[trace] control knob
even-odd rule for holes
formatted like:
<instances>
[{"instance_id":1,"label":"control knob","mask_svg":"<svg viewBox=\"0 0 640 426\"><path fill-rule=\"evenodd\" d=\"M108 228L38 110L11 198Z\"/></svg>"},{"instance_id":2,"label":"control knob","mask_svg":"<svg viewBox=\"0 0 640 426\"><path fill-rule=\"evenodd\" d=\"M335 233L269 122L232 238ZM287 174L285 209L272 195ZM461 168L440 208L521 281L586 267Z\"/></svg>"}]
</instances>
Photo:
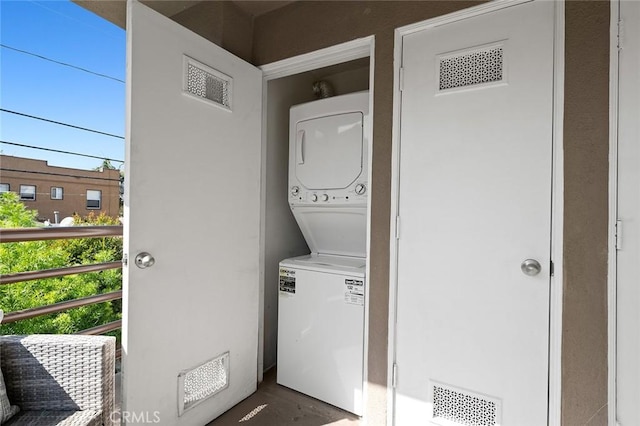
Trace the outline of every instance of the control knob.
<instances>
[{"instance_id":1,"label":"control knob","mask_svg":"<svg viewBox=\"0 0 640 426\"><path fill-rule=\"evenodd\" d=\"M360 183L356 185L355 189L355 193L359 195L363 195L366 191L366 185L361 183Z\"/></svg>"},{"instance_id":2,"label":"control knob","mask_svg":"<svg viewBox=\"0 0 640 426\"><path fill-rule=\"evenodd\" d=\"M312 202L316 202L318 199L318 198L317 194L312 194L311 197Z\"/></svg>"},{"instance_id":3,"label":"control knob","mask_svg":"<svg viewBox=\"0 0 640 426\"><path fill-rule=\"evenodd\" d=\"M293 196L297 196L299 194L300 190L298 186L293 186L291 189L291 195Z\"/></svg>"},{"instance_id":4,"label":"control knob","mask_svg":"<svg viewBox=\"0 0 640 426\"><path fill-rule=\"evenodd\" d=\"M323 194L321 197L322 201L326 201L325 202L329 200L329 196L327 194Z\"/></svg>"}]
</instances>

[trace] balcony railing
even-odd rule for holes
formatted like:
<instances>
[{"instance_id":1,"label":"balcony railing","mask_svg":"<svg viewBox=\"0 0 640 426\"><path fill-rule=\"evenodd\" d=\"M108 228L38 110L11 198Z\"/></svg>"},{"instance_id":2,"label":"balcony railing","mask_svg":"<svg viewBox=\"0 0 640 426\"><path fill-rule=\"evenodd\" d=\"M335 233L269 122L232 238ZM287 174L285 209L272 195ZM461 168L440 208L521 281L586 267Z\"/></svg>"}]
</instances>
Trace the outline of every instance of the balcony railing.
<instances>
[{"instance_id":1,"label":"balcony railing","mask_svg":"<svg viewBox=\"0 0 640 426\"><path fill-rule=\"evenodd\" d=\"M76 227L59 227L0 229L0 243L7 243L64 239L92 238L105 237L123 237L123 226L78 226ZM12 312L6 312L0 324L7 324L82 307L94 304L122 299L122 290L105 293ZM0 285L8 285L20 282L66 276L122 268L122 261L109 262L72 266L61 268L15 273L0 276ZM118 320L80 331L76 334L92 335L101 334L120 329L123 321ZM120 355L119 348L116 355Z\"/></svg>"}]
</instances>

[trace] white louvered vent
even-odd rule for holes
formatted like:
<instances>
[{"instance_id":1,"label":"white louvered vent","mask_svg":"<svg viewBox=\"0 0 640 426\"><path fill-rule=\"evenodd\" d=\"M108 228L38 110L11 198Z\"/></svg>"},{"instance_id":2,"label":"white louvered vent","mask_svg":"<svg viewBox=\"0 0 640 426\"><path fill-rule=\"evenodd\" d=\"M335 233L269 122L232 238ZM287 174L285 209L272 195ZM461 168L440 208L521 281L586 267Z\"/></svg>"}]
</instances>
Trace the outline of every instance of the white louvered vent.
<instances>
[{"instance_id":1,"label":"white louvered vent","mask_svg":"<svg viewBox=\"0 0 640 426\"><path fill-rule=\"evenodd\" d=\"M231 110L231 100L232 78L191 58L184 56L184 91L188 94L222 107Z\"/></svg>"},{"instance_id":2,"label":"white louvered vent","mask_svg":"<svg viewBox=\"0 0 640 426\"><path fill-rule=\"evenodd\" d=\"M190 370L181 372L178 377L179 387L179 415L203 401L213 396L227 387L229 382L229 352L204 363Z\"/></svg>"},{"instance_id":3,"label":"white louvered vent","mask_svg":"<svg viewBox=\"0 0 640 426\"><path fill-rule=\"evenodd\" d=\"M452 424L456 425L473 426L495 426L499 425L500 401L496 399L464 390L441 384L433 384L433 416L434 420L445 420L439 423L448 425Z\"/></svg>"},{"instance_id":4,"label":"white louvered vent","mask_svg":"<svg viewBox=\"0 0 640 426\"><path fill-rule=\"evenodd\" d=\"M448 55L439 58L439 91L451 89L471 86L488 83L494 83L503 81L504 75L504 53L502 45L492 45L494 46L475 49Z\"/></svg>"}]
</instances>

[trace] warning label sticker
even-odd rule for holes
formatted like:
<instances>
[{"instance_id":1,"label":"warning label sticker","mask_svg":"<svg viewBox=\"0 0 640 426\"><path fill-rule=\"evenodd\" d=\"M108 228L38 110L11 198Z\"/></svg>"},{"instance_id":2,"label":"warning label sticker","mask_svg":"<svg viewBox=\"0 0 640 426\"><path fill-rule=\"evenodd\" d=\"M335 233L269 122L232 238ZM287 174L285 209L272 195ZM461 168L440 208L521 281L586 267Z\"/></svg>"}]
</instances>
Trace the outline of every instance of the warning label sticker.
<instances>
[{"instance_id":1,"label":"warning label sticker","mask_svg":"<svg viewBox=\"0 0 640 426\"><path fill-rule=\"evenodd\" d=\"M364 282L361 280L349 279L345 279L345 302L349 304L359 305L364 306Z\"/></svg>"},{"instance_id":2,"label":"warning label sticker","mask_svg":"<svg viewBox=\"0 0 640 426\"><path fill-rule=\"evenodd\" d=\"M282 292L293 294L295 293L295 270L291 270L283 268L280 268L279 273L279 290Z\"/></svg>"}]
</instances>

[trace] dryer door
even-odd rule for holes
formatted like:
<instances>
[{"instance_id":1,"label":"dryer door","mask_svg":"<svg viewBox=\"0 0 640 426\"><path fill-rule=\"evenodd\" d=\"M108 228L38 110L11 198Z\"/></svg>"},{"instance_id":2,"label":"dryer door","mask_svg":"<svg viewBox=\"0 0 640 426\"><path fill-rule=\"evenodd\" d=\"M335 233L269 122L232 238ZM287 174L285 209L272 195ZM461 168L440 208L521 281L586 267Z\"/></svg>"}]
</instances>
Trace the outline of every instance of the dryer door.
<instances>
[{"instance_id":1,"label":"dryer door","mask_svg":"<svg viewBox=\"0 0 640 426\"><path fill-rule=\"evenodd\" d=\"M338 189L348 188L361 174L363 169L363 115L360 111L353 113L332 115L298 122L291 140L295 145L295 158L291 158L291 166L295 167L295 174L302 185L311 190Z\"/></svg>"}]
</instances>

